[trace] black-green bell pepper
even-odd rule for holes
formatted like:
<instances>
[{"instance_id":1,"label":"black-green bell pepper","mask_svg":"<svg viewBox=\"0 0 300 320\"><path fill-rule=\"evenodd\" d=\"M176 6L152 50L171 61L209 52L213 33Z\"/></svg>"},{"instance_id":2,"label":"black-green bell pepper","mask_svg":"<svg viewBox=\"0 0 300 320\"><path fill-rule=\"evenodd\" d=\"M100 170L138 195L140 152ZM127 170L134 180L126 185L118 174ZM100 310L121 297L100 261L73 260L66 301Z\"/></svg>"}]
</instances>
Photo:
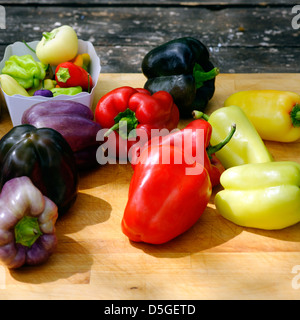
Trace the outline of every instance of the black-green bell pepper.
<instances>
[{"instance_id":1,"label":"black-green bell pepper","mask_svg":"<svg viewBox=\"0 0 300 320\"><path fill-rule=\"evenodd\" d=\"M7 133L0 141L0 191L6 182L17 177L25 176L29 177L35 186L47 197L57 205L59 214L65 213L72 205L77 197L78 181L78 177L77 168L74 155L70 146L60 133L55 130L48 128L37 128L28 124L16 126Z\"/></svg>"},{"instance_id":2,"label":"black-green bell pepper","mask_svg":"<svg viewBox=\"0 0 300 320\"><path fill-rule=\"evenodd\" d=\"M210 60L209 53L205 45L198 40L190 37L183 37L163 44L155 48L146 54L142 62L142 71L147 78L144 88L153 93L161 90L169 92L173 97L175 103L178 107L182 118L192 117L193 110L204 111L209 101L213 97L215 90L215 77L219 74L219 69L214 67Z\"/></svg>"}]
</instances>

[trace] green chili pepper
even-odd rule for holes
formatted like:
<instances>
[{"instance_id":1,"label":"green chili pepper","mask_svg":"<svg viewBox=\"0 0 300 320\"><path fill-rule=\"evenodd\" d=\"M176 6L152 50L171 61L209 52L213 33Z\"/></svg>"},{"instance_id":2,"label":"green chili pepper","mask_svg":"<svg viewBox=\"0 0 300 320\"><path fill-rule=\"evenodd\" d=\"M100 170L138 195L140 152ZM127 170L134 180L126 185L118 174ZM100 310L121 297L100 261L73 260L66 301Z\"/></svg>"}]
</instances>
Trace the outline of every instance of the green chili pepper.
<instances>
[{"instance_id":1,"label":"green chili pepper","mask_svg":"<svg viewBox=\"0 0 300 320\"><path fill-rule=\"evenodd\" d=\"M26 89L39 87L40 81L44 79L46 75L46 71L47 66L46 66L40 62L35 61L32 56L28 54L28 55L19 56L15 55L11 56L5 63L4 67L1 73L9 75L15 79L22 87Z\"/></svg>"},{"instance_id":2,"label":"green chili pepper","mask_svg":"<svg viewBox=\"0 0 300 320\"><path fill-rule=\"evenodd\" d=\"M77 87L60 88L54 88L50 90L53 94L53 97L64 94L65 95L75 95L82 92L82 88L79 86L75 86Z\"/></svg>"}]
</instances>

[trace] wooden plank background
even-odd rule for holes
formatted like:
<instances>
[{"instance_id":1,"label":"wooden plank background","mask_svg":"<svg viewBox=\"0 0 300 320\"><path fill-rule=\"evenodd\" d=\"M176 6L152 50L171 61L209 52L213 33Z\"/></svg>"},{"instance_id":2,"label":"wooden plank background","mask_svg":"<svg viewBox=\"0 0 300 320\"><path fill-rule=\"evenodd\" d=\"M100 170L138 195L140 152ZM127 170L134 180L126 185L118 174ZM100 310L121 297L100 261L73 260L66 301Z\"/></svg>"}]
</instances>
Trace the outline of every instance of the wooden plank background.
<instances>
[{"instance_id":1,"label":"wooden plank background","mask_svg":"<svg viewBox=\"0 0 300 320\"><path fill-rule=\"evenodd\" d=\"M212 61L225 73L282 73L286 72L295 73L300 71L300 44L298 40L300 35L300 29L296 30L292 29L292 19L296 16L292 12L292 8L297 5L297 1L272 0L262 1L258 0L210 1L152 0L148 1L136 0L116 0L104 1L98 0L78 1L65 0L19 1L14 0L8 1L0 0L0 5L4 5L6 12L6 29L0 30L0 56L2 56L7 45L15 41L30 41L40 39L43 31L49 31L62 24L69 24L77 31L79 38L92 41L101 59L103 73L141 73L141 62L145 54L154 47L174 38L186 36L191 36L197 38L205 43L211 52Z\"/></svg>"}]
</instances>

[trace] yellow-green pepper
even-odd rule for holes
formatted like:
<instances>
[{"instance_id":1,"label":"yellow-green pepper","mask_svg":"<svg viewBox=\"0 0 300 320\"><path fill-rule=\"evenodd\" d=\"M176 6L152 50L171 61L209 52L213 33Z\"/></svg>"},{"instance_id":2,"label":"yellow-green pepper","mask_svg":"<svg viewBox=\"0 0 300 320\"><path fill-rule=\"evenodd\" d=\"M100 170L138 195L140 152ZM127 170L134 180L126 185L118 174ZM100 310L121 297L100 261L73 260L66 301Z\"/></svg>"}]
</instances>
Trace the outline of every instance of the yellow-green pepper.
<instances>
[{"instance_id":1,"label":"yellow-green pepper","mask_svg":"<svg viewBox=\"0 0 300 320\"><path fill-rule=\"evenodd\" d=\"M4 74L0 75L0 85L3 91L4 92L8 95L10 96L18 94L24 96L29 96L28 92L21 86L19 84L15 79L8 75Z\"/></svg>"},{"instance_id":2,"label":"yellow-green pepper","mask_svg":"<svg viewBox=\"0 0 300 320\"><path fill-rule=\"evenodd\" d=\"M236 166L251 163L261 163L273 161L272 155L271 155L255 128L241 108L237 106L229 106L220 108L213 112L209 117L202 114L202 117L206 119L212 126L211 144L215 145L220 141L224 140L228 135L234 123L236 126L236 131L231 140L220 150L216 152L216 156L221 162L225 169ZM194 113L194 117L197 118L201 117L201 113L196 111Z\"/></svg>"},{"instance_id":3,"label":"yellow-green pepper","mask_svg":"<svg viewBox=\"0 0 300 320\"><path fill-rule=\"evenodd\" d=\"M216 194L215 199L216 208L222 216L236 224L242 226L270 230L281 229L295 224L300 221L300 164L292 161L285 161L275 162L266 163L248 164L231 168L225 171L221 176L220 182L224 189Z\"/></svg>"},{"instance_id":4,"label":"yellow-green pepper","mask_svg":"<svg viewBox=\"0 0 300 320\"><path fill-rule=\"evenodd\" d=\"M242 91L232 94L225 102L225 106L235 105L241 107L255 127L263 140L267 140L283 142L292 142L298 140L300 137L300 95L293 92L274 90L250 90L248 91Z\"/></svg>"},{"instance_id":5,"label":"yellow-green pepper","mask_svg":"<svg viewBox=\"0 0 300 320\"><path fill-rule=\"evenodd\" d=\"M44 65L40 62L35 61L32 56L28 54L28 55L19 56L15 55L10 56L10 58L5 62L5 66L2 70L2 74L6 74L12 76L24 89L35 88L40 85L40 81L44 79L46 75L46 70L47 66Z\"/></svg>"},{"instance_id":6,"label":"yellow-green pepper","mask_svg":"<svg viewBox=\"0 0 300 320\"><path fill-rule=\"evenodd\" d=\"M54 88L49 90L52 91L53 95L53 97L55 97L59 95L74 95L78 94L82 92L82 87L78 86L74 87L62 88Z\"/></svg>"}]
</instances>

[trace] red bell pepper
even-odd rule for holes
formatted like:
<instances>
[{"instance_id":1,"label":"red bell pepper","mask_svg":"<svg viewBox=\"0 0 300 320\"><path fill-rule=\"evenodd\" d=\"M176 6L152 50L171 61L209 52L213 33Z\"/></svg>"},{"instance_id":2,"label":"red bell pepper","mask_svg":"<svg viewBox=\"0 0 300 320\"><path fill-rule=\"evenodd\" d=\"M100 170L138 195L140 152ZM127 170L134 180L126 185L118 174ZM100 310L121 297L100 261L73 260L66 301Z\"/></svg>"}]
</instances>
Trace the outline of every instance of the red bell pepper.
<instances>
[{"instance_id":1,"label":"red bell pepper","mask_svg":"<svg viewBox=\"0 0 300 320\"><path fill-rule=\"evenodd\" d=\"M183 233L196 223L206 208L212 192L212 188L209 176L207 171L201 164L186 158L181 149L170 145L161 145L151 146L151 145L141 151L140 160L136 165L130 184L128 201L124 213L121 225L123 233L131 240L137 242L144 242L154 244L161 244L167 242ZM196 169L201 174L193 175L186 174L187 169ZM164 164L163 159L164 153L169 153L171 162ZM181 163L177 163L174 159L180 159Z\"/></svg>"},{"instance_id":2,"label":"red bell pepper","mask_svg":"<svg viewBox=\"0 0 300 320\"><path fill-rule=\"evenodd\" d=\"M81 87L83 91L88 91L89 93L93 86L93 81L91 76L86 70L79 66L74 64L73 62L65 62L60 64L56 67L55 74L55 79L57 83L58 86L63 88L80 86Z\"/></svg>"},{"instance_id":3,"label":"red bell pepper","mask_svg":"<svg viewBox=\"0 0 300 320\"><path fill-rule=\"evenodd\" d=\"M170 131L177 127L179 120L179 111L173 100L172 96L168 92L160 91L151 95L151 93L145 89L141 88L133 88L128 86L124 86L113 90L104 95L98 102L95 109L95 121L99 123L102 127L108 129L105 135L107 138L114 130L116 135L116 139L112 140L115 145L111 147L116 149L116 157L123 158L128 157L132 146L138 142L138 136L131 133L136 133L142 130L146 133L147 137L146 141L150 139L155 129L166 129ZM125 124L125 131L121 128Z\"/></svg>"},{"instance_id":4,"label":"red bell pepper","mask_svg":"<svg viewBox=\"0 0 300 320\"><path fill-rule=\"evenodd\" d=\"M142 150L150 145L168 145L177 146L181 145L182 150L191 156L199 163L205 167L209 174L213 188L220 183L220 175L226 170L214 154L229 142L236 129L234 124L227 138L215 146L211 146L210 142L212 131L212 127L208 122L203 119L198 119L191 122L183 129L174 132L163 137L155 137L146 143ZM139 156L139 150L136 148L133 153L132 166L134 169L137 162L140 161Z\"/></svg>"}]
</instances>

